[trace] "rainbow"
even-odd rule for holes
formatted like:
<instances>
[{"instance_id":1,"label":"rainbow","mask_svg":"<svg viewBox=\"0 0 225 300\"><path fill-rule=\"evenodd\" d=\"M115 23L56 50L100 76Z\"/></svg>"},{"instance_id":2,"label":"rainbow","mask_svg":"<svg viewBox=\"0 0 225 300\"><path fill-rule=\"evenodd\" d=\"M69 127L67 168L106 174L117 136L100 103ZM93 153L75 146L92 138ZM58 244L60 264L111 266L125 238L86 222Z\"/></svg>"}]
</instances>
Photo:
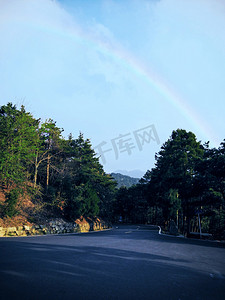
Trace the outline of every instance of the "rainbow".
<instances>
[{"instance_id":1,"label":"rainbow","mask_svg":"<svg viewBox=\"0 0 225 300\"><path fill-rule=\"evenodd\" d=\"M219 144L219 139L218 141L217 136L201 116L188 105L187 101L182 97L162 78L157 74L147 67L133 56L118 45L113 45L89 33L85 32L80 29L76 28L71 28L64 30L60 28L54 28L51 26L47 27L37 26L36 24L32 24L36 29L53 34L62 36L63 38L72 39L77 42L98 51L111 58L130 71L138 77L145 81L151 86L160 94L164 97L163 98L176 108L193 126L206 140L202 142L211 141L211 146L215 146Z\"/></svg>"}]
</instances>

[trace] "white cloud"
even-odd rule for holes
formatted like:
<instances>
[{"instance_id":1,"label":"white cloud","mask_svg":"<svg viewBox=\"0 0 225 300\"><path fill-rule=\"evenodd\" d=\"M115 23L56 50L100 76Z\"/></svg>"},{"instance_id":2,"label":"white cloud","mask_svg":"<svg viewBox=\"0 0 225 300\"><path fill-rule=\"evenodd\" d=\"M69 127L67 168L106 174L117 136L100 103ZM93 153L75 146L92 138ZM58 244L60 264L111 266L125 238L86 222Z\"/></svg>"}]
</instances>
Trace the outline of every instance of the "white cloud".
<instances>
[{"instance_id":1,"label":"white cloud","mask_svg":"<svg viewBox=\"0 0 225 300\"><path fill-rule=\"evenodd\" d=\"M48 0L10 0L4 1L6 0L1 0L0 3L1 11L0 9L1 23L7 22L31 24L38 24L41 26L46 26L67 27L73 24L74 27L74 20L70 16L56 1Z\"/></svg>"}]
</instances>

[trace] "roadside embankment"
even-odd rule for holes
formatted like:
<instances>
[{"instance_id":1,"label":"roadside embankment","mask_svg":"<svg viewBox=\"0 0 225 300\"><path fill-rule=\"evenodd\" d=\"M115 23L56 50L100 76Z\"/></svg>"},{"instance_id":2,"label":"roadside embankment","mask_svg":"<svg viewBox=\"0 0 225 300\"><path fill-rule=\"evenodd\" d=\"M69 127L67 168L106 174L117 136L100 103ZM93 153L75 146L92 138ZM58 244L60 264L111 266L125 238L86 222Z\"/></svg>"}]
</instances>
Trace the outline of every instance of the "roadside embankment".
<instances>
[{"instance_id":1,"label":"roadside embankment","mask_svg":"<svg viewBox=\"0 0 225 300\"><path fill-rule=\"evenodd\" d=\"M93 231L102 230L110 228L109 224L98 218L94 219L87 218L87 220L82 217L74 222L68 222L60 218L47 220L39 224L24 224L17 226L4 226L0 227L0 237L23 236L36 235L55 234L72 233L76 233Z\"/></svg>"}]
</instances>

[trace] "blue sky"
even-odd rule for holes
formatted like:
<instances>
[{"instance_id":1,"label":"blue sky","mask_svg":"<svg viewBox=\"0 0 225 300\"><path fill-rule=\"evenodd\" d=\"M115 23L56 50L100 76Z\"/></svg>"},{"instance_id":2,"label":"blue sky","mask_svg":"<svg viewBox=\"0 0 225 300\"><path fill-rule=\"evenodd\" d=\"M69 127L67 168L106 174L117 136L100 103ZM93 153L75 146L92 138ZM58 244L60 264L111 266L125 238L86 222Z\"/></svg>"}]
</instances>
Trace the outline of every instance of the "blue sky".
<instances>
[{"instance_id":1,"label":"blue sky","mask_svg":"<svg viewBox=\"0 0 225 300\"><path fill-rule=\"evenodd\" d=\"M218 147L220 142L224 139L225 83L225 2L221 0L131 0L127 1L109 0L0 0L0 105L11 101L19 106L23 104L36 118L41 117L43 121L47 118L52 118L57 121L58 126L64 128L65 136L72 132L75 138L81 131L86 138L90 138L94 147L101 145L105 160L104 167L108 173L119 169L131 170L138 169L144 172L154 166L154 155L175 129L182 128L195 133L199 141L211 141L210 145Z\"/></svg>"}]
</instances>

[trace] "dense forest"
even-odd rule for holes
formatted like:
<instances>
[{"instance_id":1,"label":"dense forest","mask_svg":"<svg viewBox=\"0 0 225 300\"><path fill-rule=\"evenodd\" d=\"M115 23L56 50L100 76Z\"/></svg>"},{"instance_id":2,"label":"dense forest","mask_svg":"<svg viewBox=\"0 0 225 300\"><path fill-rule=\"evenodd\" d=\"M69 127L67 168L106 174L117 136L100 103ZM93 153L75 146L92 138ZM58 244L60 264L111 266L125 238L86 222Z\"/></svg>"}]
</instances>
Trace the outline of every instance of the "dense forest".
<instances>
[{"instance_id":1,"label":"dense forest","mask_svg":"<svg viewBox=\"0 0 225 300\"><path fill-rule=\"evenodd\" d=\"M35 119L30 113L26 111L23 105L19 110L11 102L6 105L0 108L0 186L6 197L5 205L1 208L2 216L12 217L18 213L20 204L20 198L29 195L37 207L41 207L40 214L44 213L48 216L62 216L70 220L74 220L81 216L89 217L100 216L104 218L110 218L109 213L113 210L109 207L113 203L115 184L110 176L105 173L102 166L97 158L89 140L84 138L81 133L75 140L71 134L66 140L62 135L63 130L56 126L56 122L51 119L49 119L42 123L40 119Z\"/></svg>"},{"instance_id":2,"label":"dense forest","mask_svg":"<svg viewBox=\"0 0 225 300\"><path fill-rule=\"evenodd\" d=\"M208 142L203 145L197 141L194 133L179 129L172 133L171 137L163 144L160 151L155 156L156 162L155 166L152 170L148 170L144 176L137 185L129 188L121 187L117 194L117 205L115 211L117 215L121 214L123 221L134 223L147 223L160 225L167 230L172 220L176 225L179 231L188 236L193 232L199 231L200 223L202 232L206 232L211 233L214 237L225 239L225 141L223 141L218 149L214 148L210 150Z\"/></svg>"},{"instance_id":3,"label":"dense forest","mask_svg":"<svg viewBox=\"0 0 225 300\"><path fill-rule=\"evenodd\" d=\"M188 236L191 232L199 231L199 224L201 224L202 231L209 232L217 238L224 238L225 226L225 140L221 143L219 148L209 148L209 142L203 144L197 140L194 133L179 129L173 131L171 136L163 145L155 157L156 161L154 168L147 171L138 184L127 187L116 188L116 184L111 175L105 173L92 147L90 140L84 138L82 133L76 139L70 134L67 139L62 136L63 129L59 128L53 120L49 119L44 122L35 118L22 106L18 109L15 105L10 103L0 107L0 192L5 195L5 201L0 203L1 218L12 218L21 213L22 198L29 197L34 205L30 212L33 217L43 214L47 217L59 216L68 220L74 220L81 216L94 218L98 216L108 221L115 222L157 224L167 230L172 221L177 226L178 231Z\"/></svg>"}]
</instances>

